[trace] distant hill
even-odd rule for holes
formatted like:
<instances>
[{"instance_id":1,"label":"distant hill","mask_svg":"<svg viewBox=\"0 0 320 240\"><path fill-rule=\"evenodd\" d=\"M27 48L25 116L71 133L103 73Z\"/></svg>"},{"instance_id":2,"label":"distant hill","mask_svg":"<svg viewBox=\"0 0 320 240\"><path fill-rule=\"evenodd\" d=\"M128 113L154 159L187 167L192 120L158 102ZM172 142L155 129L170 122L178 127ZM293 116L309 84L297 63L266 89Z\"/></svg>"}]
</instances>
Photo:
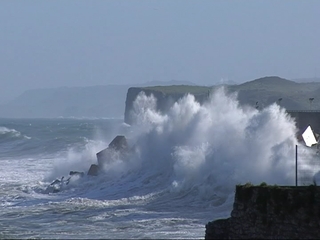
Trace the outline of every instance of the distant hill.
<instances>
[{"instance_id":1,"label":"distant hill","mask_svg":"<svg viewBox=\"0 0 320 240\"><path fill-rule=\"evenodd\" d=\"M15 99L5 104L0 105L0 117L13 118L44 118L67 117L75 117L79 118L83 117L110 118L114 117L119 118L123 118L124 113L126 93L130 87L134 86L145 87L145 86L158 85L188 84L193 85L193 83L184 81L174 81L164 82L156 81L132 85L110 85L83 87L64 87L54 88L34 89L26 91Z\"/></svg>"},{"instance_id":2,"label":"distant hill","mask_svg":"<svg viewBox=\"0 0 320 240\"><path fill-rule=\"evenodd\" d=\"M320 78L315 77L313 78L303 78L291 79L294 81L298 83L305 83L316 82L320 82Z\"/></svg>"},{"instance_id":3,"label":"distant hill","mask_svg":"<svg viewBox=\"0 0 320 240\"><path fill-rule=\"evenodd\" d=\"M289 110L305 110L316 109L320 109L320 99L316 99L316 93L320 87L320 82L300 83L293 81L274 76L270 77L266 77L247 82L239 85L233 85L228 87L228 90L234 92L234 91L238 92L238 98L241 104L254 105L257 101L260 107L264 107L278 101L281 99L280 105L284 107ZM311 107L310 105L309 98L315 98Z\"/></svg>"}]
</instances>

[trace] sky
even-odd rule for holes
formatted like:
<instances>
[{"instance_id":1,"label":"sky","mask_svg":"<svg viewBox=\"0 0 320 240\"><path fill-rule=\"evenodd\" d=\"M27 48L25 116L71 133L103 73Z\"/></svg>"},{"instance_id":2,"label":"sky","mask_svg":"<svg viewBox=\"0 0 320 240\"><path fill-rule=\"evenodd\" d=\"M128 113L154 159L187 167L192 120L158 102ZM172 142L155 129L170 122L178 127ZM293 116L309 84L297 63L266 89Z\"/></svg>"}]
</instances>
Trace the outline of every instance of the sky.
<instances>
[{"instance_id":1,"label":"sky","mask_svg":"<svg viewBox=\"0 0 320 240\"><path fill-rule=\"evenodd\" d=\"M226 81L243 82L266 76L278 76L288 79L320 77L320 27L320 1L274 0L261 1L261 0L242 1L228 0L163 0L159 1L149 0L67 0L44 1L27 0L1 0L0 8L0 103L12 99L28 89L42 88L141 83L151 81L168 81L175 80L188 81L201 85L211 85Z\"/></svg>"}]
</instances>

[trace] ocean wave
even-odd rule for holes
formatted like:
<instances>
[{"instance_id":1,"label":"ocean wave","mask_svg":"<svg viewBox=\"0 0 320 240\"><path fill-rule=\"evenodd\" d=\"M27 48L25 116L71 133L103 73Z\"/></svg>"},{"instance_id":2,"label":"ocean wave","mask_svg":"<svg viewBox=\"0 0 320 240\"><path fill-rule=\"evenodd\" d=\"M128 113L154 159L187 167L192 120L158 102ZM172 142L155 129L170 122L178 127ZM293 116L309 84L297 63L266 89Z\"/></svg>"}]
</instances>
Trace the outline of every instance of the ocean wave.
<instances>
[{"instance_id":1,"label":"ocean wave","mask_svg":"<svg viewBox=\"0 0 320 240\"><path fill-rule=\"evenodd\" d=\"M254 184L265 182L269 184L288 185L294 185L294 146L299 145L295 136L297 130L294 122L281 107L275 104L260 111L254 108L242 108L234 95L229 96L221 90L212 94L207 102L202 105L195 101L194 95L187 95L172 106L168 112L162 114L156 110L156 102L153 96L139 95L135 105L135 112L138 124L130 126L127 137L135 148L131 156L124 159L116 157L107 163L98 177L86 175L91 164L97 164L96 153L107 147L107 143L101 140L96 140L82 136L80 142L82 147L78 148L73 144L50 161L52 167L43 176L41 184L24 190L25 194L39 194L47 195L46 188L52 181L68 175L70 171L84 172L85 176L74 181L61 189L54 201L70 201L74 204L84 205L88 207L98 206L128 208L132 206L147 208L151 211L171 212L176 210L181 215L201 208L202 215L206 208L214 209L216 214L225 215L232 207L235 184L250 182ZM299 153L300 161L311 170L310 176L319 170L319 166L313 166L308 162L312 155L301 146ZM48 197L42 198L54 200Z\"/></svg>"},{"instance_id":2,"label":"ocean wave","mask_svg":"<svg viewBox=\"0 0 320 240\"><path fill-rule=\"evenodd\" d=\"M288 185L294 185L294 148L298 143L295 136L297 131L294 121L280 106L273 104L260 111L251 107L244 108L239 105L236 95L228 95L221 89L212 94L207 102L202 105L195 101L194 95L187 95L172 106L168 112L162 114L156 110L156 98L140 94L134 104L134 113L138 124L131 126L129 136L134 144L136 151L129 159L113 159L104 167L102 176L92 179L87 183L83 183L83 187L87 192L83 196L96 196L96 198L131 198L135 196L145 196L151 193L158 192L155 202L160 205L183 201L191 205L215 201L211 205L218 206L229 205L236 184L250 182L254 184L265 182L269 184ZM91 164L96 162L96 153L104 148L103 143L87 142L87 148L81 152L71 151L55 165L55 170L51 172L50 176L67 174L71 170L82 171L86 172ZM310 177L320 169L309 164L312 154L301 146L300 161L311 170Z\"/></svg>"},{"instance_id":3,"label":"ocean wave","mask_svg":"<svg viewBox=\"0 0 320 240\"><path fill-rule=\"evenodd\" d=\"M64 239L70 237L71 225L61 224L61 213L65 221L72 224L73 233L84 235L83 224L97 231L97 237L104 236L105 232L113 232L112 237L128 237L127 233L116 229L125 229L133 236L132 232L136 231L134 236L145 237L152 233L158 238L165 237L190 236L189 232L181 233L182 226L190 232L196 232L195 237L203 236L205 223L219 217L227 217L232 209L235 185L250 182L257 185L264 181L268 184L293 185L295 176L294 147L299 145L299 170L309 170L310 178L319 170L319 166L312 164L313 154L297 142L295 123L283 108L275 104L269 106L262 110L248 107L244 108L239 105L236 95L229 95L220 89L212 94L204 105L199 104L192 95L187 95L174 104L168 112L162 113L157 111L155 98L141 93L135 101L133 114L138 124L125 127L130 148L134 146L132 154L129 158L114 157L108 161L98 176L88 176L87 172L91 164L97 164L96 153L106 148L120 128L113 120L111 127L96 121L80 121L62 120L38 121L27 133L34 134L33 141L28 141L27 147L35 147L34 153L42 152L44 156L17 161L2 161L3 174L0 179L4 184L0 205L4 207L3 219L12 218L8 225L16 228L21 225L17 220L22 212L31 218L51 224L39 231L39 236L44 237L42 230L50 235L65 231ZM69 171L83 171L86 175L73 180L59 192L53 193L45 191L52 181L69 175ZM13 131L8 128L2 131Z\"/></svg>"},{"instance_id":4,"label":"ocean wave","mask_svg":"<svg viewBox=\"0 0 320 240\"><path fill-rule=\"evenodd\" d=\"M7 127L0 126L0 138L20 138L31 139L31 137L21 134L22 133L14 129L6 128Z\"/></svg>"}]
</instances>

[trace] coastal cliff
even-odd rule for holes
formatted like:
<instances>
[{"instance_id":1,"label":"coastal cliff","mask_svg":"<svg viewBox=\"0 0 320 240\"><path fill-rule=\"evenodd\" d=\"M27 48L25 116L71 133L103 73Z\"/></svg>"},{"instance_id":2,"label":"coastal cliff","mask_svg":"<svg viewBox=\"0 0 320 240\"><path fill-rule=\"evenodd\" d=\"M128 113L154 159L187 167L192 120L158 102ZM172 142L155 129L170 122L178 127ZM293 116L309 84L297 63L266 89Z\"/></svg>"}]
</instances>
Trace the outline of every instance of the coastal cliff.
<instances>
[{"instance_id":1,"label":"coastal cliff","mask_svg":"<svg viewBox=\"0 0 320 240\"><path fill-rule=\"evenodd\" d=\"M247 184L236 186L236 190L234 203L230 218L226 219L220 219L207 223L206 228L205 239L298 239L320 239L320 187L312 185L295 187L287 186L268 186L266 185L254 186Z\"/></svg>"},{"instance_id":2,"label":"coastal cliff","mask_svg":"<svg viewBox=\"0 0 320 240\"><path fill-rule=\"evenodd\" d=\"M131 113L133 109L133 103L139 93L143 91L149 97L152 93L157 100L157 110L164 113L175 102L186 94L189 93L195 96L196 100L201 103L208 98L209 93L222 86L224 87L227 93L237 93L240 106L241 105L246 105L261 109L274 103L278 103L282 107L291 112L298 111L320 111L320 101L312 96L318 96L320 91L320 82L304 83L299 83L274 76L261 78L237 85L220 85L206 86L184 85L157 86L141 87L130 87L127 92L125 104L124 122L131 125L134 121ZM293 113L294 117L298 115Z\"/></svg>"}]
</instances>

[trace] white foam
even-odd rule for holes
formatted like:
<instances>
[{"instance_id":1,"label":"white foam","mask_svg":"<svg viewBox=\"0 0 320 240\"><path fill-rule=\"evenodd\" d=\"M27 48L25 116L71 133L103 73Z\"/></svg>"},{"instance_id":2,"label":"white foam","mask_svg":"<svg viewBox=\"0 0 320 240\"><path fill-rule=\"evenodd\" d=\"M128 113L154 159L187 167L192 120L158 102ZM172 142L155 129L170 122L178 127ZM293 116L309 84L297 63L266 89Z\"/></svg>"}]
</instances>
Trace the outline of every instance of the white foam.
<instances>
[{"instance_id":1,"label":"white foam","mask_svg":"<svg viewBox=\"0 0 320 240\"><path fill-rule=\"evenodd\" d=\"M253 107L241 107L238 102L236 94L227 95L222 87L211 94L209 100L202 105L195 101L194 96L189 94L177 102L165 114L157 111L157 101L152 95L148 97L143 93L139 94L134 104L133 116L138 124L130 127L132 131L130 137L137 148L135 154L128 159L114 159L107 164L104 169L104 177L96 179L96 184L115 185L114 192L121 191L142 196L151 192L160 192L167 189L175 197L188 195L191 200L209 200L215 197L223 204L233 192L236 184L250 182L254 184L265 182L269 184L294 185L295 163L295 145L299 145L295 137L297 131L294 120L279 105L273 104L259 111ZM70 170L82 171L86 172L91 164L96 162L96 153L104 148L106 144L99 141L95 141L87 144L86 149L80 152L71 149L66 155L56 161L54 171L50 174L51 180L55 176L67 175ZM320 169L311 165L312 153L301 146L299 157L301 168L309 170L310 178ZM101 133L96 135L102 140ZM98 190L94 194L99 195Z\"/></svg>"},{"instance_id":2,"label":"white foam","mask_svg":"<svg viewBox=\"0 0 320 240\"><path fill-rule=\"evenodd\" d=\"M137 125L135 126L136 136L143 163L147 171L154 166L167 172L173 171L172 178L173 186L180 189L197 187L204 194L208 194L209 187L213 190L221 186L233 188L235 184L248 182L257 183L266 182L270 184L294 185L294 151L297 141L295 136L297 131L294 121L280 106L273 104L260 111L252 107L240 107L236 95L227 95L222 87L211 95L208 102L201 106L192 95L188 95L175 103L167 113L156 112L156 101L153 96L147 97L143 92L138 96L134 106L134 112ZM307 162L311 155L306 153L299 160Z\"/></svg>"}]
</instances>

